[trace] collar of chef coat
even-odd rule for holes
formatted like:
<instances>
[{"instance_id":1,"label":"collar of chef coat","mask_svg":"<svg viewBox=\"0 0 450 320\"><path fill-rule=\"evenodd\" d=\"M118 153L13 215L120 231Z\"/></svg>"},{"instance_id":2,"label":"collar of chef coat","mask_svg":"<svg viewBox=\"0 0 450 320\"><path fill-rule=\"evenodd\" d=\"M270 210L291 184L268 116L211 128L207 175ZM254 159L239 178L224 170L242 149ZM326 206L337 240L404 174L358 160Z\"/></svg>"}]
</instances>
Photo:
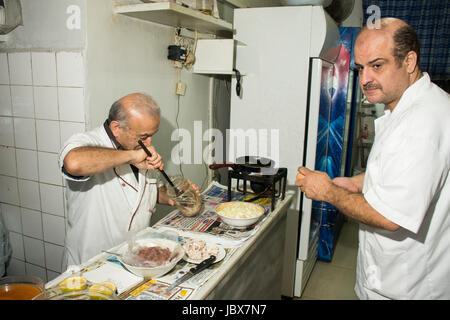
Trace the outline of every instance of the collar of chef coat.
<instances>
[{"instance_id":1,"label":"collar of chef coat","mask_svg":"<svg viewBox=\"0 0 450 320\"><path fill-rule=\"evenodd\" d=\"M411 103L426 87L430 85L431 81L429 76L427 72L423 72L423 76L405 90L397 105L392 112L389 109L385 110L384 115L378 118L374 121L375 131L377 134L381 131L382 132L384 127L388 125L392 121L406 111L411 107Z\"/></svg>"},{"instance_id":2,"label":"collar of chef coat","mask_svg":"<svg viewBox=\"0 0 450 320\"><path fill-rule=\"evenodd\" d=\"M104 128L108 136L118 151L119 150L125 150L121 145L116 139L111 130L110 127L111 120L110 119L106 119L103 125ZM133 165L131 163L130 166L137 180L138 182L139 180L139 169Z\"/></svg>"}]
</instances>

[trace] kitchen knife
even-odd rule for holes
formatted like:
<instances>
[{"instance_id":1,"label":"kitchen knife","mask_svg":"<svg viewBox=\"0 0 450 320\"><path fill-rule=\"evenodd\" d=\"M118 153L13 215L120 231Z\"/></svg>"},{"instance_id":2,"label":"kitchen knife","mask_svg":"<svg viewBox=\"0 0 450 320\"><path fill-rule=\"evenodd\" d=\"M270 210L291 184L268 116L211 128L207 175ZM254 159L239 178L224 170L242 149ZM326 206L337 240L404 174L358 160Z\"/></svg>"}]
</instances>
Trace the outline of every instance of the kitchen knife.
<instances>
[{"instance_id":1,"label":"kitchen knife","mask_svg":"<svg viewBox=\"0 0 450 320\"><path fill-rule=\"evenodd\" d=\"M182 193L179 189L175 187L175 186L171 180L167 175L164 170L160 169L159 170L172 187L174 188L177 197L178 196L182 194ZM153 156L152 155L151 153L144 144L141 140L138 140L138 142L139 144L149 157Z\"/></svg>"},{"instance_id":2,"label":"kitchen knife","mask_svg":"<svg viewBox=\"0 0 450 320\"><path fill-rule=\"evenodd\" d=\"M195 267L190 269L187 273L177 280L171 285L165 291L169 291L177 286L182 283L186 281L195 275L199 273L213 264L216 259L216 256L212 255L207 259L203 261Z\"/></svg>"}]
</instances>

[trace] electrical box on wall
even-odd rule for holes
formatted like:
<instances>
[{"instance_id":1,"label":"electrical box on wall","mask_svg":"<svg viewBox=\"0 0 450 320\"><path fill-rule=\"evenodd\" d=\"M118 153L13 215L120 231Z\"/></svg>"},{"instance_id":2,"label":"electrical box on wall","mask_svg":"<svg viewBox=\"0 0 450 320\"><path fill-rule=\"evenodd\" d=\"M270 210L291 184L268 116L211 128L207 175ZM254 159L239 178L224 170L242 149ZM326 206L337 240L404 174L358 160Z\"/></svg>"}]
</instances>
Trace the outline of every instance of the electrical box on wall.
<instances>
[{"instance_id":1,"label":"electrical box on wall","mask_svg":"<svg viewBox=\"0 0 450 320\"><path fill-rule=\"evenodd\" d=\"M232 39L198 39L195 52L195 62L193 68L193 73L212 74L232 74L235 63L235 45L236 41Z\"/></svg>"}]
</instances>

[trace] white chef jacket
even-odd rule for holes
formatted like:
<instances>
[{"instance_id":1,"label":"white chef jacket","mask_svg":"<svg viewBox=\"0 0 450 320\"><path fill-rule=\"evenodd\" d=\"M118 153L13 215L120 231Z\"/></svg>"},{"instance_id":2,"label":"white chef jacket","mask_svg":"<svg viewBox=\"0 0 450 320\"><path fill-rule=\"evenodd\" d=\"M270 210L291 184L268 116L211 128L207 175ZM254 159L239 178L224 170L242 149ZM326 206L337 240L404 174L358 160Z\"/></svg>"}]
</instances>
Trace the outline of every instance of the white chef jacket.
<instances>
[{"instance_id":1,"label":"white chef jacket","mask_svg":"<svg viewBox=\"0 0 450 320\"><path fill-rule=\"evenodd\" d=\"M357 266L357 277L355 291L360 299L450 299L450 180L449 176L450 160L450 96L430 81L429 74L425 73L422 77L405 91L393 112L388 111L375 121L376 137L368 159L363 188L364 197L371 206L389 220L402 227L395 232L360 224Z\"/></svg>"},{"instance_id":2,"label":"white chef jacket","mask_svg":"<svg viewBox=\"0 0 450 320\"><path fill-rule=\"evenodd\" d=\"M73 177L62 169L62 173L66 181L67 228L63 264L63 271L69 265L77 265L100 253L125 241L128 231L135 232L143 229L149 226L152 212L157 200L157 181L154 177L154 170L139 170L139 183L128 163L94 175L80 178ZM73 135L65 144L60 153L59 162L60 168L63 168L63 161L68 152L74 148L84 146L93 146L111 148L117 148L103 126L88 132Z\"/></svg>"}]
</instances>

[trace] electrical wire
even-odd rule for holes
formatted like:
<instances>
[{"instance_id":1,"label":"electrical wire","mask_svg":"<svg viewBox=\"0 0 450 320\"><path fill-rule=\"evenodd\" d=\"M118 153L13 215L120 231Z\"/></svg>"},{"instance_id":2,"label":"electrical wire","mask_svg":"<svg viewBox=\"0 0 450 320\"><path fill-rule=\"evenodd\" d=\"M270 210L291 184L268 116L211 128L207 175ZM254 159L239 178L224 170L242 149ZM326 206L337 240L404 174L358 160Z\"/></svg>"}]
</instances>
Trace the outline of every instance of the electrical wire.
<instances>
[{"instance_id":1,"label":"electrical wire","mask_svg":"<svg viewBox=\"0 0 450 320\"><path fill-rule=\"evenodd\" d=\"M177 131L178 133L180 129L178 119L180 111L180 97L181 96L177 95L177 112L175 120L177 127ZM182 168L182 163L180 158L180 160L179 167L181 175L184 177L184 174Z\"/></svg>"}]
</instances>

